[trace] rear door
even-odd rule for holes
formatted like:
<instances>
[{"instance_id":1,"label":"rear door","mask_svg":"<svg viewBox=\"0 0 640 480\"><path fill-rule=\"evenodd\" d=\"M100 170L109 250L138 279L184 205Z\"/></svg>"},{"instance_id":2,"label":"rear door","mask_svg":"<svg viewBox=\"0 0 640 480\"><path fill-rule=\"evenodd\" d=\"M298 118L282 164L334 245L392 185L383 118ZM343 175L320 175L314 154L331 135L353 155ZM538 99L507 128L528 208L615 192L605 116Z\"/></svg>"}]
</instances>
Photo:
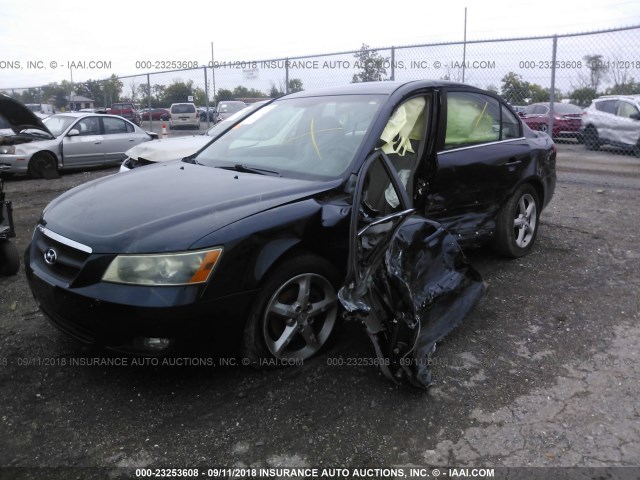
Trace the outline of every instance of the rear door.
<instances>
[{"instance_id":1,"label":"rear door","mask_svg":"<svg viewBox=\"0 0 640 480\"><path fill-rule=\"evenodd\" d=\"M104 155L104 163L115 163L123 161L126 157L125 152L130 148L142 142L143 138L130 123L121 119L112 117L101 117L104 131L103 141Z\"/></svg>"},{"instance_id":2,"label":"rear door","mask_svg":"<svg viewBox=\"0 0 640 480\"><path fill-rule=\"evenodd\" d=\"M76 168L89 165L100 164L104 163L104 155L103 138L99 116L90 116L79 119L69 130L77 130L80 135L72 136L66 135L63 139L63 160L65 168Z\"/></svg>"},{"instance_id":3,"label":"rear door","mask_svg":"<svg viewBox=\"0 0 640 480\"><path fill-rule=\"evenodd\" d=\"M441 222L466 241L486 235L495 229L495 215L503 202L518 182L531 161L530 147L523 135L521 122L499 99L480 92L451 89L444 94L441 102L440 129L436 158L437 166L436 178L428 191L426 203L426 215Z\"/></svg>"}]
</instances>

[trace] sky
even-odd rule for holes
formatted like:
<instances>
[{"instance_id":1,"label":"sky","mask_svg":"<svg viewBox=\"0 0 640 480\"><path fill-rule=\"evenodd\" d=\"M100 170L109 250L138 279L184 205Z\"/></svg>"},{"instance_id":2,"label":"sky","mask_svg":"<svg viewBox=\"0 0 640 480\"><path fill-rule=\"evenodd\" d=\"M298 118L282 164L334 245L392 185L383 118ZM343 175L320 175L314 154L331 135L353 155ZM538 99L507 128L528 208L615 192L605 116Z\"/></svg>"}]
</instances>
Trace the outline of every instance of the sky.
<instances>
[{"instance_id":1,"label":"sky","mask_svg":"<svg viewBox=\"0 0 640 480\"><path fill-rule=\"evenodd\" d=\"M463 40L464 31L464 10L467 6L467 40L547 35L580 32L640 24L640 3L636 0L568 0L499 0L434 2L425 0L363 1L325 0L321 2L305 2L289 0L222 2L192 0L188 2L167 2L110 0L106 2L52 2L48 0L0 0L2 19L0 23L0 89L39 86L53 81L101 79L112 75L130 75L157 70L136 62L151 62L152 67L161 61L196 62L201 66L211 60L212 41L215 61L237 62L356 50L364 43L377 47ZM90 61L98 62L104 68L90 68Z\"/></svg>"}]
</instances>

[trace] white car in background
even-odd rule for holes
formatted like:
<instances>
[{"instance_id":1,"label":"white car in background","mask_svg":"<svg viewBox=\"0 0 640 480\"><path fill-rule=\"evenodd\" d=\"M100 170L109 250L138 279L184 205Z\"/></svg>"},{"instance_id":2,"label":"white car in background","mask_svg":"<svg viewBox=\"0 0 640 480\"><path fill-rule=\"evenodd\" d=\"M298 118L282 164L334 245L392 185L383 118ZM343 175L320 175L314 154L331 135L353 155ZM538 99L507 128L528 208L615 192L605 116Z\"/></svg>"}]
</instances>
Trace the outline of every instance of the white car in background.
<instances>
[{"instance_id":1,"label":"white car in background","mask_svg":"<svg viewBox=\"0 0 640 480\"><path fill-rule=\"evenodd\" d=\"M609 95L594 99L589 107L583 111L581 131L585 146L589 150L598 150L600 146L605 144L631 151L636 155L640 157L640 95Z\"/></svg>"},{"instance_id":2,"label":"white car in background","mask_svg":"<svg viewBox=\"0 0 640 480\"><path fill-rule=\"evenodd\" d=\"M233 124L242 120L269 101L263 101L254 103L237 112L218 123L202 134L156 140L135 146L126 152L127 157L120 167L120 172L125 172L141 166L181 159L197 152L224 132Z\"/></svg>"}]
</instances>

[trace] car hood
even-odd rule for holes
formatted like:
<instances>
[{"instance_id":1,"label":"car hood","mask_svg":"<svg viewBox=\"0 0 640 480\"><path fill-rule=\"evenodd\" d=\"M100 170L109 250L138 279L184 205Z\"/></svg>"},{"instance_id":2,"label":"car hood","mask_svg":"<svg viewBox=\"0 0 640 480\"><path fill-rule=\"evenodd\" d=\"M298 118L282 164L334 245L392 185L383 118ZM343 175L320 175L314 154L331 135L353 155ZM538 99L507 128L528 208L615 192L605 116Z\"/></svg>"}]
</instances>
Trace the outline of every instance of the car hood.
<instances>
[{"instance_id":1,"label":"car hood","mask_svg":"<svg viewBox=\"0 0 640 480\"><path fill-rule=\"evenodd\" d=\"M126 155L135 160L142 158L152 162L164 162L181 159L196 152L213 139L205 135L194 135L190 136L154 140L137 145L127 151Z\"/></svg>"},{"instance_id":2,"label":"car hood","mask_svg":"<svg viewBox=\"0 0 640 480\"><path fill-rule=\"evenodd\" d=\"M0 113L6 120L9 124L8 126L15 134L19 134L21 130L31 128L41 130L51 134L40 118L33 112L27 108L20 102L4 94L0 94Z\"/></svg>"},{"instance_id":3,"label":"car hood","mask_svg":"<svg viewBox=\"0 0 640 480\"><path fill-rule=\"evenodd\" d=\"M232 171L184 163L179 161L155 165L133 171L126 175L114 175L82 185L65 193L48 205L43 214L43 223L53 232L90 247L94 253L144 253L187 250L199 239L239 220L286 203L297 201L318 193L336 188L340 183L339 179L326 182L300 180Z\"/></svg>"}]
</instances>

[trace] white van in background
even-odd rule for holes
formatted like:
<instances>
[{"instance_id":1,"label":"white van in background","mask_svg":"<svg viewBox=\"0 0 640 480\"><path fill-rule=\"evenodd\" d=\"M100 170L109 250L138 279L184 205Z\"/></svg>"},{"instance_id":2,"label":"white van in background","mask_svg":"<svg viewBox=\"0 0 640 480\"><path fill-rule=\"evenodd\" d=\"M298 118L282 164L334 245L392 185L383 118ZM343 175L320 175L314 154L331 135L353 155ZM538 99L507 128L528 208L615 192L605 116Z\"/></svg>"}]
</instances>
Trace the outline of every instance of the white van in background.
<instances>
[{"instance_id":1,"label":"white van in background","mask_svg":"<svg viewBox=\"0 0 640 480\"><path fill-rule=\"evenodd\" d=\"M198 129L200 128L200 115L194 103L173 103L170 108L170 129L173 129L183 127L188 127Z\"/></svg>"}]
</instances>

